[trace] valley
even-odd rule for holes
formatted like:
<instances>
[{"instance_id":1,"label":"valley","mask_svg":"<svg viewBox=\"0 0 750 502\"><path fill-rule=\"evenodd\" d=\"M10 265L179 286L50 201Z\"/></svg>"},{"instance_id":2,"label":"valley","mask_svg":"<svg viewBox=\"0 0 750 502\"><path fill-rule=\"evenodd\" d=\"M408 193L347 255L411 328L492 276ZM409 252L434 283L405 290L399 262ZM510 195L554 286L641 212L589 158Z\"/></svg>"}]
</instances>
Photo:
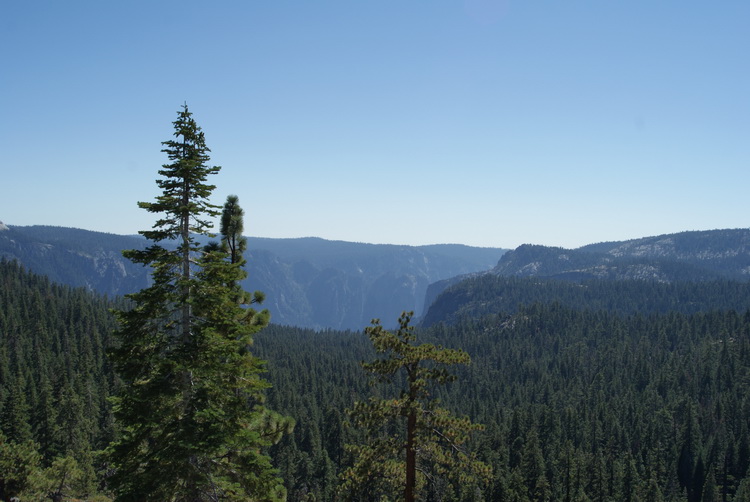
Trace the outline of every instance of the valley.
<instances>
[{"instance_id":1,"label":"valley","mask_svg":"<svg viewBox=\"0 0 750 502\"><path fill-rule=\"evenodd\" d=\"M432 391L444 406L485 426L466 446L493 470L489 486L467 486L475 500L649 500L660 501L745 500L750 496L750 304L748 229L686 233L587 246L574 250L525 245L510 251L448 246L379 246L308 239L280 240L248 239L250 285L265 285L273 316L282 296L290 309L297 302L306 305L298 312L285 312L288 319L318 320L293 326L274 323L257 334L253 351L267 362L268 406L296 421L293 432L269 449L291 500L336 500L340 474L352 461L347 445L363 440L348 424L347 411L356 401L397 392L397 382L372 386L359 364L377 357L363 332L368 302L362 284L393 302L380 305L384 324L394 323L401 304L410 307L427 294L417 341L466 350L472 364L452 369L458 381ZM66 456L75 460L78 487L95 491L104 486L105 470L96 455L117 433L108 399L120 385L105 355L115 325L109 310L121 304L119 289L146 283L145 274L118 258L119 247L144 246L141 238L48 227L12 228L0 232L0 296L4 308L0 315L0 457L33 446L43 459ZM429 487L430 499L464 500L469 491L454 492L439 483ZM359 302L358 316L346 317L344 306Z\"/></svg>"}]
</instances>

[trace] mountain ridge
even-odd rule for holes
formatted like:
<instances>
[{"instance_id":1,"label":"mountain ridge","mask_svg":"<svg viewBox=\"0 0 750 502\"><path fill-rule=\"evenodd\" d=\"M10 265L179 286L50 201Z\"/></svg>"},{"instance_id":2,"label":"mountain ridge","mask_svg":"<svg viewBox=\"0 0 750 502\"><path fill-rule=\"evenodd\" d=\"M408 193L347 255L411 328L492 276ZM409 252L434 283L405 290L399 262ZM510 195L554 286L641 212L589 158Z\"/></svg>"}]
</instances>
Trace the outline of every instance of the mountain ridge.
<instances>
[{"instance_id":1,"label":"mountain ridge","mask_svg":"<svg viewBox=\"0 0 750 502\"><path fill-rule=\"evenodd\" d=\"M573 249L525 244L503 255L498 264L491 272L497 275L512 276L533 276L550 277L571 274L603 278L609 276L634 279L683 280L679 276L681 271L688 275L703 275L702 280L719 277L744 280L750 278L750 229L721 229L702 231L690 231L619 241L592 244Z\"/></svg>"},{"instance_id":2,"label":"mountain ridge","mask_svg":"<svg viewBox=\"0 0 750 502\"><path fill-rule=\"evenodd\" d=\"M327 240L315 237L284 239L249 237L247 254L249 277L242 284L246 289L263 291L266 295L265 307L269 308L275 323L304 327L346 329L361 329L373 319L395 320L403 309L421 312L427 287L434 281L471 272L489 270L506 250L496 248L477 248L456 244L417 246L355 243ZM45 275L62 284L86 288L112 296L134 292L148 285L148 269L124 259L121 254L122 249L142 249L149 243L141 236L127 236L71 228L38 225L27 227L9 225L9 229L0 233L0 257L17 260L33 272ZM209 242L209 238L201 237L199 242Z\"/></svg>"},{"instance_id":3,"label":"mountain ridge","mask_svg":"<svg viewBox=\"0 0 750 502\"><path fill-rule=\"evenodd\" d=\"M696 287L672 288L655 285L712 284L711 288L744 298L746 293L744 285L734 289L723 284L728 282L746 285L750 279L750 228L683 232L617 242L599 243L572 249L526 244L504 254L492 270L459 280L455 278L431 285L426 295L431 304L425 307L422 322L427 325L442 321L455 321L464 316L484 315L498 309L512 309L521 303L554 301L555 295L573 298L578 308L607 308L593 298L580 296L580 287L569 287L564 284L574 284L598 291L613 289L608 284L631 282L647 283L654 297L648 300L665 308L684 308L680 301L692 302L710 308L720 299L720 294L701 294ZM546 291L543 295L528 286L544 281ZM527 279L537 281L524 283L507 282L511 279ZM612 305L617 310L632 311L630 306ZM734 307L750 306L750 297L747 302L739 301ZM661 300L668 295L674 295L666 303Z\"/></svg>"},{"instance_id":4,"label":"mountain ridge","mask_svg":"<svg viewBox=\"0 0 750 502\"><path fill-rule=\"evenodd\" d=\"M418 317L426 316L434 302L443 294L467 280L488 274L500 277L535 277L577 282L589 280L636 280L669 283L685 281L750 280L750 228L682 232L619 241L601 242L570 249L526 243L513 250L473 247L460 244L437 244L418 246L331 241L317 237L284 238L248 237L249 278L242 285L249 290L260 290L266 293L266 305L276 323L310 328L361 329L373 318L395 319L401 310L414 310ZM32 270L63 284L83 287L113 296L136 291L148 285L148 270L123 258L121 250L146 247L147 241L141 236L129 236L64 227L38 225L27 227L7 225L0 235L0 256L17 260ZM464 292L464 302L471 302L471 296ZM442 305L456 304L443 301Z\"/></svg>"}]
</instances>

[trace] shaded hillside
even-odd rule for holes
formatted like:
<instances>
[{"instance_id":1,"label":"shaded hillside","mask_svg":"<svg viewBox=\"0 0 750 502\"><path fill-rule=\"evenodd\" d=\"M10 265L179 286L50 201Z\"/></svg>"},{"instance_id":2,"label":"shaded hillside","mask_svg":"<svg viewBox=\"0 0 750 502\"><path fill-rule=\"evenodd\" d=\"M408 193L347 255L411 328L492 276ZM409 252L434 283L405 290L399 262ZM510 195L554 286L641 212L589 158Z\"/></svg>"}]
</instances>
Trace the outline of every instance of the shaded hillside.
<instances>
[{"instance_id":1,"label":"shaded hillside","mask_svg":"<svg viewBox=\"0 0 750 502\"><path fill-rule=\"evenodd\" d=\"M422 310L423 315L426 315L433 304L442 293L449 288L464 281L490 274L487 272L478 272L471 274L466 274L445 279L435 282L429 285L425 294L424 303Z\"/></svg>"},{"instance_id":2,"label":"shaded hillside","mask_svg":"<svg viewBox=\"0 0 750 502\"><path fill-rule=\"evenodd\" d=\"M47 276L51 280L68 286L81 287L104 294L114 296L136 291L147 285L147 272L142 266L133 264L122 256L121 251L125 249L143 249L147 242L139 237L117 235L63 227L41 226L19 227L11 226L6 230L0 232L0 258L12 259L16 260L35 273Z\"/></svg>"},{"instance_id":3,"label":"shaded hillside","mask_svg":"<svg viewBox=\"0 0 750 502\"><path fill-rule=\"evenodd\" d=\"M19 443L32 439L47 465L56 456L71 455L85 468L91 469L92 460L90 451L104 448L113 437L114 429L110 405L107 400L116 384L104 351L110 346L115 322L108 309L125 307L83 288L73 288L53 283L46 277L28 272L16 263L0 259L0 406L0 432L7 440Z\"/></svg>"},{"instance_id":4,"label":"shaded hillside","mask_svg":"<svg viewBox=\"0 0 750 502\"><path fill-rule=\"evenodd\" d=\"M266 306L271 310L274 322L307 327L331 327L339 329L362 329L375 317L391 323L403 309L421 312L428 285L439 280L472 272L490 270L505 251L492 248L475 248L459 245L408 246L367 244L325 240L316 238L288 239L272 239L248 238L250 278L242 285L250 290L260 289L268 295Z\"/></svg>"},{"instance_id":5,"label":"shaded hillside","mask_svg":"<svg viewBox=\"0 0 750 502\"><path fill-rule=\"evenodd\" d=\"M275 323L317 328L360 329L369 324L371 318L395 319L402 310L421 311L428 284L465 273L489 270L496 265L504 250L492 248L476 248L459 245L406 246L365 244L309 238L291 239L270 239L249 237L247 254L249 277L243 284L246 289L263 291L266 295L265 306L270 310ZM31 270L66 285L79 286L110 295L122 295L139 290L148 283L148 270L123 258L120 250L146 247L146 240L137 236L123 236L68 228L43 226L11 227L0 232L0 256L17 260Z\"/></svg>"},{"instance_id":6,"label":"shaded hillside","mask_svg":"<svg viewBox=\"0 0 750 502\"><path fill-rule=\"evenodd\" d=\"M725 280L698 282L689 281L669 283L655 281L591 279L574 282L554 278L508 277L486 274L467 279L448 288L438 296L420 322L424 326L430 326L442 322L453 324L462 320L515 312L522 306L536 303L545 304L557 304L570 308L589 311L604 311L624 315L678 312L685 314L707 311L724 310L743 311L750 306L750 283Z\"/></svg>"}]
</instances>

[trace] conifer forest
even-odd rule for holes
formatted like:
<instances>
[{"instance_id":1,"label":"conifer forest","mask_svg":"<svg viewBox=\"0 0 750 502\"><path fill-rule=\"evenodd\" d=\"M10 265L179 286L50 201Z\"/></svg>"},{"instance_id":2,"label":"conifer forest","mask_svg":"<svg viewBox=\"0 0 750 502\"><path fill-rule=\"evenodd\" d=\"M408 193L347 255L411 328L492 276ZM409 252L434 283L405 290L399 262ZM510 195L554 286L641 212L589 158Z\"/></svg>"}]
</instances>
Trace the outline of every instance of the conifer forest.
<instances>
[{"instance_id":1,"label":"conifer forest","mask_svg":"<svg viewBox=\"0 0 750 502\"><path fill-rule=\"evenodd\" d=\"M160 196L139 206L154 216L154 226L141 232L150 246L125 252L126 258L151 270L149 286L124 297L108 297L81 287L63 286L13 260L0 258L0 501L378 501L750 502L750 287L735 279L686 280L666 284L649 280L574 280L487 276L468 279L437 298L428 323L398 311L357 331L318 330L275 325L262 292L245 292L239 284L254 268L246 256L241 198L230 196L222 205L213 203L210 158L203 133L185 105L174 122L174 137L162 144L168 161L159 172Z\"/></svg>"}]
</instances>

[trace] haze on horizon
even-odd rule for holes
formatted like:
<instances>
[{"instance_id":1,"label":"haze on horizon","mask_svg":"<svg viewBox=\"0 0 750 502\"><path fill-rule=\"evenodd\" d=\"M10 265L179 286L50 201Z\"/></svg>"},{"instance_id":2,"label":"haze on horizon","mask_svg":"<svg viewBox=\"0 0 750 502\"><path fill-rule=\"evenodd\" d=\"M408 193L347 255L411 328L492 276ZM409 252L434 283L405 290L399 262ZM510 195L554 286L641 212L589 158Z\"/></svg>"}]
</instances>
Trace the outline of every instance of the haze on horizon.
<instances>
[{"instance_id":1,"label":"haze on horizon","mask_svg":"<svg viewBox=\"0 0 750 502\"><path fill-rule=\"evenodd\" d=\"M152 226L153 216L137 208L136 201L154 199L157 171L166 160L160 142L169 139L178 108L187 101L212 150L212 163L224 168L214 179L216 204L235 192L246 210L246 233L262 237L320 237L333 240L414 245L444 243L510 248L526 243L567 247L691 230L747 227L750 148L750 66L746 62L750 3L734 0L719 4L635 1L622 4L580 2L533 3L504 0L352 3L341 0L314 2L160 2L156 3L20 2L4 5L0 19L0 136L4 166L0 178L0 220L9 225L60 225L127 235Z\"/></svg>"}]
</instances>

